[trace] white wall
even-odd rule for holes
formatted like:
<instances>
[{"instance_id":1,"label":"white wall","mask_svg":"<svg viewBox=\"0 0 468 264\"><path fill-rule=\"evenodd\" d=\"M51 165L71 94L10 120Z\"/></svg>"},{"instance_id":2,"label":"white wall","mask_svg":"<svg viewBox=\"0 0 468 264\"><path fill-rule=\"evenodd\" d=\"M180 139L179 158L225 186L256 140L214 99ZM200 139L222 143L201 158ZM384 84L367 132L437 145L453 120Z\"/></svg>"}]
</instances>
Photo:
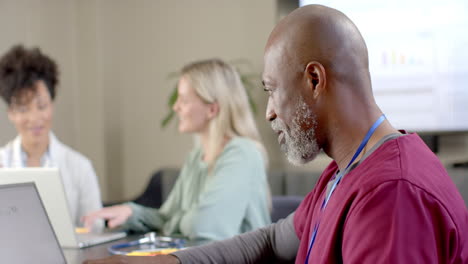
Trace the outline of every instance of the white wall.
<instances>
[{"instance_id":1,"label":"white wall","mask_svg":"<svg viewBox=\"0 0 468 264\"><path fill-rule=\"evenodd\" d=\"M55 58L61 69L60 85L57 97L56 111L55 112L56 120L62 120L55 123L55 130L59 136L72 145L76 142L74 133L76 125L73 120L75 119L75 103L73 99L75 90L75 76L73 72L73 68L76 63L74 60L74 22L71 18L74 14L72 2L62 1L49 1L50 5L42 5L40 1L0 1L0 33L1 31L0 52L2 54L10 48L13 44L22 43L28 46L40 46L44 52ZM7 122L6 111L1 111L1 131L0 138L1 142L5 142L13 137L15 134L13 127ZM6 108L2 103L2 110Z\"/></svg>"},{"instance_id":2,"label":"white wall","mask_svg":"<svg viewBox=\"0 0 468 264\"><path fill-rule=\"evenodd\" d=\"M254 72L261 72L264 43L275 22L275 2L267 0L256 1L242 0L161 1L141 0L133 1L89 0L85 1L37 0L2 0L0 4L0 53L5 53L14 43L22 43L28 46L38 46L57 61L62 74L55 109L54 130L61 140L84 154L92 160L100 179L104 199L114 199L131 198L143 189L151 173L158 168L165 166L180 166L192 144L191 136L181 136L176 133L175 122L164 130L160 128L160 121L167 111L167 98L176 81L167 79L168 74L179 69L185 64L194 60L216 57L228 60L245 58L251 61ZM0 142L6 142L15 136L15 131L6 118L5 106L2 102L0 121ZM260 88L254 93L258 100L260 128L268 133L265 137L267 142L276 142L263 119L265 98ZM281 155L272 156L274 165L282 162Z\"/></svg>"},{"instance_id":3,"label":"white wall","mask_svg":"<svg viewBox=\"0 0 468 264\"><path fill-rule=\"evenodd\" d=\"M99 1L99 37L102 42L103 80L104 94L109 98L106 102L108 171L111 179L121 179L122 186L111 187L117 192L122 191L124 197L129 198L141 191L146 184L148 177L155 169L165 166L180 166L192 144L192 136L181 136L176 133L175 122L165 130L161 129L159 123L167 111L167 98L176 81L167 79L168 74L179 69L185 64L194 60L216 57L228 60L246 58L251 61L256 72L261 73L263 46L275 22L275 9L273 1L231 1L227 0L219 1L206 0L200 1ZM263 119L264 106L260 101L259 106L259 119Z\"/></svg>"},{"instance_id":4,"label":"white wall","mask_svg":"<svg viewBox=\"0 0 468 264\"><path fill-rule=\"evenodd\" d=\"M44 1L8 0L1 0L0 5L0 54L6 52L12 45L21 43L29 47L34 46L39 46L43 52L55 59L60 69L60 80L55 105L53 130L62 141L86 155L92 160L100 180L105 195L106 191L106 184L104 175L106 175L103 147L103 108L99 92L96 59L99 58L95 46L96 36L95 23L92 24L93 8L87 8L83 10L82 6L92 5L93 1L73 1L51 0ZM14 128L7 119L5 103L1 102L0 111L0 142L5 143L13 138L16 134Z\"/></svg>"}]
</instances>

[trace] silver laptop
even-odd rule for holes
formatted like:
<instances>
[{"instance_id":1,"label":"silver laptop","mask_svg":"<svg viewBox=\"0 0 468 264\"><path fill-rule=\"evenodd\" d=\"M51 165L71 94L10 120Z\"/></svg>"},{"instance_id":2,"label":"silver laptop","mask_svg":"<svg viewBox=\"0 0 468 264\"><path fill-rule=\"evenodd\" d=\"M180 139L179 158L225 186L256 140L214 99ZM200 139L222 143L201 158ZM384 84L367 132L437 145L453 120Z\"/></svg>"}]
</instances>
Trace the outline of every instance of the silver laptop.
<instances>
[{"instance_id":1,"label":"silver laptop","mask_svg":"<svg viewBox=\"0 0 468 264\"><path fill-rule=\"evenodd\" d=\"M93 233L81 234L77 234L75 230L65 194L62 182L58 169L54 168L21 168L17 169L7 168L0 168L0 184L6 184L30 182L34 182L36 185L45 208L59 241L60 245L65 248L83 248L119 239L126 236L126 232L108 233L101 233L97 234Z\"/></svg>"},{"instance_id":2,"label":"silver laptop","mask_svg":"<svg viewBox=\"0 0 468 264\"><path fill-rule=\"evenodd\" d=\"M42 263L59 264L67 263L53 230L34 183L29 183L13 184L0 186L0 255L1 263L18 264Z\"/></svg>"}]
</instances>

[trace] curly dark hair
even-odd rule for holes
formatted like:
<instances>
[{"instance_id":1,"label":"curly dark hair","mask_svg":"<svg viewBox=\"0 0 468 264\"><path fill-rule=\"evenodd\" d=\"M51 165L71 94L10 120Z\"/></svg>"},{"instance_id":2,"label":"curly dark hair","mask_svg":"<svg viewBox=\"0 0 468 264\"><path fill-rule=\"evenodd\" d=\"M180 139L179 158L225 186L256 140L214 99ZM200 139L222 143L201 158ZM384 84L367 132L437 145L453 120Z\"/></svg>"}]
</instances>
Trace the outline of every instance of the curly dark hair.
<instances>
[{"instance_id":1,"label":"curly dark hair","mask_svg":"<svg viewBox=\"0 0 468 264\"><path fill-rule=\"evenodd\" d=\"M38 80L42 80L47 87L52 100L55 98L56 90L56 86L58 83L58 77L59 73L57 65L51 58L43 54L38 47L28 49L21 45L15 45L6 53L0 58L0 94L7 104L7 105L11 105L13 99L19 98L23 94L26 92L31 91L35 92L35 84Z\"/></svg>"}]
</instances>

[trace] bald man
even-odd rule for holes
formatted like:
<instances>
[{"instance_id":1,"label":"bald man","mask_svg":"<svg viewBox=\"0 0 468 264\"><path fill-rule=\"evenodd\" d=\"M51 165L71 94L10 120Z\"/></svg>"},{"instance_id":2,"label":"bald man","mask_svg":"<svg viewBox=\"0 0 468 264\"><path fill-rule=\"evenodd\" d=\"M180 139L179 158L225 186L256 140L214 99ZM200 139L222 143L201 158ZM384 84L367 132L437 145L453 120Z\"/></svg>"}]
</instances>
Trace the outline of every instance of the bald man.
<instances>
[{"instance_id":1,"label":"bald man","mask_svg":"<svg viewBox=\"0 0 468 264\"><path fill-rule=\"evenodd\" d=\"M442 165L416 134L407 134L394 129L374 101L372 92L368 64L367 48L361 35L353 23L342 12L322 6L312 5L297 9L281 21L272 32L266 46L263 82L269 97L266 116L278 136L278 141L290 162L297 164L304 164L314 159L321 149L334 160L321 175L317 184L293 214L273 225L220 242L180 251L168 256L148 258L114 257L97 263L160 263L371 263L468 263L468 212L463 200Z\"/></svg>"}]
</instances>

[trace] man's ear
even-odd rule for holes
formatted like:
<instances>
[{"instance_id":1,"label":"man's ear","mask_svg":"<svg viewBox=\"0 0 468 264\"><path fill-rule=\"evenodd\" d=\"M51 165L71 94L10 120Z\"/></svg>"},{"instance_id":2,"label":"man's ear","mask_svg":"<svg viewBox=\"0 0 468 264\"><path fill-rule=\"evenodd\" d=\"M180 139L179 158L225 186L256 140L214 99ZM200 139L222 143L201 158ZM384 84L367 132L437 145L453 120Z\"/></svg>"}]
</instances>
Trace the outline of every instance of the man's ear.
<instances>
[{"instance_id":1,"label":"man's ear","mask_svg":"<svg viewBox=\"0 0 468 264\"><path fill-rule=\"evenodd\" d=\"M218 102L214 102L214 103L209 104L209 118L212 119L218 115L219 111L219 106Z\"/></svg>"},{"instance_id":2,"label":"man's ear","mask_svg":"<svg viewBox=\"0 0 468 264\"><path fill-rule=\"evenodd\" d=\"M312 93L314 98L316 98L322 93L323 93L326 88L326 74L325 69L321 63L314 61L308 63L305 69L305 75L307 79L307 83L308 87Z\"/></svg>"}]
</instances>

